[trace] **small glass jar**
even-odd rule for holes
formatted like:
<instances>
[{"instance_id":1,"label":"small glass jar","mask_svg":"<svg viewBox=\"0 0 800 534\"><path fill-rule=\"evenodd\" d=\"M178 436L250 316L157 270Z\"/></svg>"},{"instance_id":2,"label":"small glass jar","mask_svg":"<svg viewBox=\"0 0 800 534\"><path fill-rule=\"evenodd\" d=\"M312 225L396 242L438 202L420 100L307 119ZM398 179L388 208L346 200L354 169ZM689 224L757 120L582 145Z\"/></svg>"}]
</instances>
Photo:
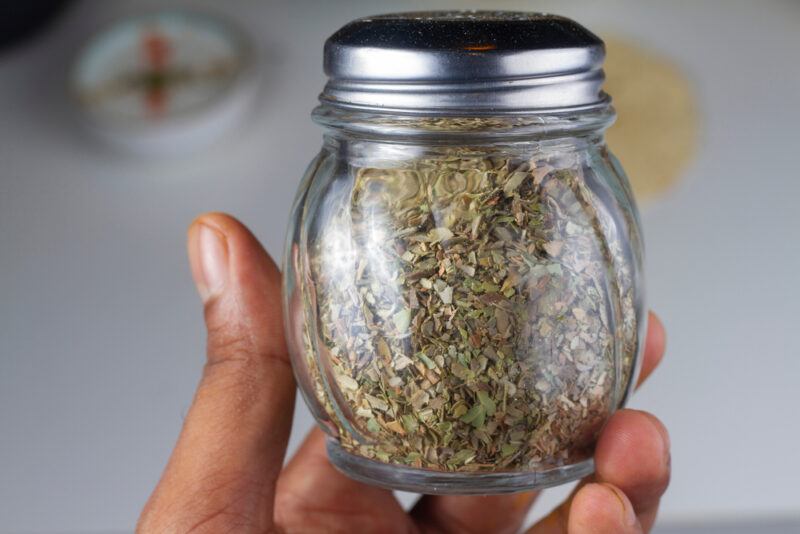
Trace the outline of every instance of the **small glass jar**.
<instances>
[{"instance_id":1,"label":"small glass jar","mask_svg":"<svg viewBox=\"0 0 800 534\"><path fill-rule=\"evenodd\" d=\"M326 41L324 67L329 78L313 116L325 129L323 148L308 169L293 206L284 259L284 311L292 361L300 388L314 416L328 434L328 455L335 466L352 478L389 488L426 493L485 494L529 490L563 483L592 473L596 437L612 413L626 402L636 378L646 320L642 288L642 243L635 204L625 176L604 143L604 132L615 116L602 87L603 41L570 19L548 15L500 12L429 12L356 19Z\"/></svg>"}]
</instances>

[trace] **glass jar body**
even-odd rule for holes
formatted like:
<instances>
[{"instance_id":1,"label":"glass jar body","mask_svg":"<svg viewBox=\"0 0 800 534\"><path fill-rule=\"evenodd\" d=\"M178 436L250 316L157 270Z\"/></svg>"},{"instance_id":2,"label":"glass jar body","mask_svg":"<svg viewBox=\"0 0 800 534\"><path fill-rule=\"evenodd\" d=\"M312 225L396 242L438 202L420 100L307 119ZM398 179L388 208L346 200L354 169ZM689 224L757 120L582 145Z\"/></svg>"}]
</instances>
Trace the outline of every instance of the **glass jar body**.
<instances>
[{"instance_id":1,"label":"glass jar body","mask_svg":"<svg viewBox=\"0 0 800 534\"><path fill-rule=\"evenodd\" d=\"M425 493L501 493L559 484L591 473L595 439L610 415L625 402L636 379L645 323L642 283L642 243L637 214L626 178L604 145L602 134L608 115L580 129L561 118L530 129L500 119L495 123L477 118L465 129L463 121L375 118L373 125L326 115L324 108L317 118L328 126L323 148L309 168L294 203L284 258L284 308L291 357L300 388L315 418L329 434L328 449L332 462L351 477L392 488Z\"/></svg>"}]
</instances>

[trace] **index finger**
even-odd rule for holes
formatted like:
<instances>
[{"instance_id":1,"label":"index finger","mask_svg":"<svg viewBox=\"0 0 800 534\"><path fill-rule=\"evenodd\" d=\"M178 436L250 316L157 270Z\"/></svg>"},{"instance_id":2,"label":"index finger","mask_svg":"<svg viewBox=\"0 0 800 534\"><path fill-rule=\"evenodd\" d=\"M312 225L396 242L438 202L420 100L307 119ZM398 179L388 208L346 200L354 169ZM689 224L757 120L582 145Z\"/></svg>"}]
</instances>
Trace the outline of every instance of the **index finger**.
<instances>
[{"instance_id":1,"label":"index finger","mask_svg":"<svg viewBox=\"0 0 800 534\"><path fill-rule=\"evenodd\" d=\"M654 312L649 312L648 319L648 325L640 375L638 380L637 387L641 385L652 373L661 361L665 352L666 344L666 332L660 319Z\"/></svg>"}]
</instances>

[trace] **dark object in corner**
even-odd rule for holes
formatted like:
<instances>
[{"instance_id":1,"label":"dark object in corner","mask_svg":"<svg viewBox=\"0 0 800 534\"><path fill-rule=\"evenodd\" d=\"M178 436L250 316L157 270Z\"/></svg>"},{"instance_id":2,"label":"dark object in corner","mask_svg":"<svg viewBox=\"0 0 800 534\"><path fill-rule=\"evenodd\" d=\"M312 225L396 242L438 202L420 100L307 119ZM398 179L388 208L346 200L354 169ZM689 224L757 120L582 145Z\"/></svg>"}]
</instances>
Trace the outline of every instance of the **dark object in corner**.
<instances>
[{"instance_id":1,"label":"dark object in corner","mask_svg":"<svg viewBox=\"0 0 800 534\"><path fill-rule=\"evenodd\" d=\"M29 0L27 1L5 1L0 6L0 53L27 40L43 29L73 1L71 0Z\"/></svg>"}]
</instances>

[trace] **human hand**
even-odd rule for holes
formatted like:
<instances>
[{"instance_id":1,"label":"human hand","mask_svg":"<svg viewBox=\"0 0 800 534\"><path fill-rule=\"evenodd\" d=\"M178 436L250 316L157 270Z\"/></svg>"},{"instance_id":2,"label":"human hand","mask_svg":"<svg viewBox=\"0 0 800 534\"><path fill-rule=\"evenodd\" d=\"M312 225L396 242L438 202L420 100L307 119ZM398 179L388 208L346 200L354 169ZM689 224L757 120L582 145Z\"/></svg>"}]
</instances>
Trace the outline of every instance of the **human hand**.
<instances>
[{"instance_id":1,"label":"human hand","mask_svg":"<svg viewBox=\"0 0 800 534\"><path fill-rule=\"evenodd\" d=\"M404 511L390 491L353 481L337 471L327 460L323 433L316 427L286 467L282 463L291 426L296 388L286 348L282 323L279 270L251 233L242 224L225 214L207 214L197 219L189 229L188 246L192 272L204 304L208 338L208 355L200 383L167 467L143 511L136 530L140 533L414 533L517 533L538 492L490 496L423 496L409 512ZM604 428L595 452L596 474L580 484L568 500L526 532L534 534L623 534L649 532L670 475L669 440L666 429L653 415L627 408L616 413ZM640 382L657 366L664 350L664 331L658 319L651 315Z\"/></svg>"}]
</instances>

